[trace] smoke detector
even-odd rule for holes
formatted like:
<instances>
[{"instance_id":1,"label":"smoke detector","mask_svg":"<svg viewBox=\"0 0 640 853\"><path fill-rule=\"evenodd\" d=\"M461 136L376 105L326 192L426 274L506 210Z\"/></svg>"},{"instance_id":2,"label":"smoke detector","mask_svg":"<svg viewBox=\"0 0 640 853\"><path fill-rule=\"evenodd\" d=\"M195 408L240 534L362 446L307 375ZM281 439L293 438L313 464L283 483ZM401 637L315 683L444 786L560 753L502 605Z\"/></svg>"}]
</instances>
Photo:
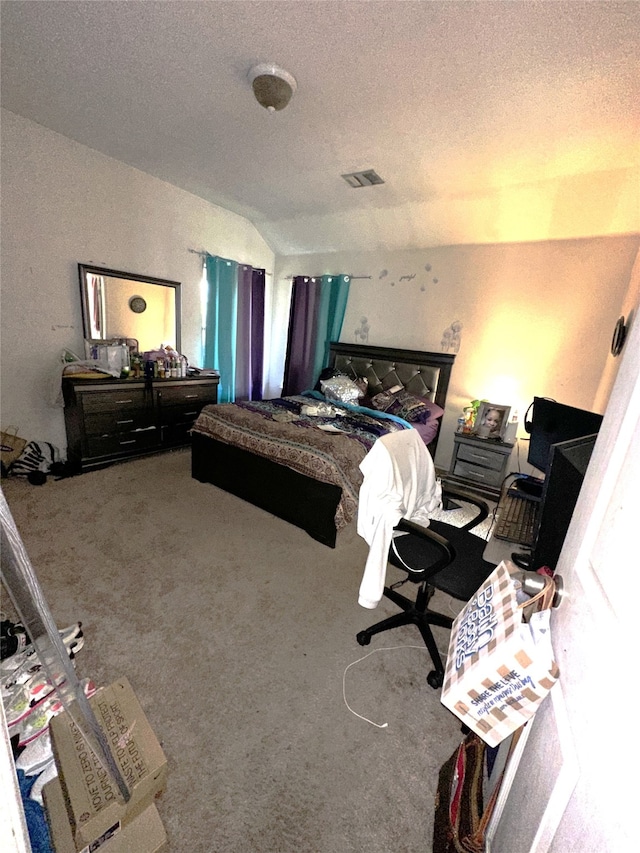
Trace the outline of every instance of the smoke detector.
<instances>
[{"instance_id":1,"label":"smoke detector","mask_svg":"<svg viewBox=\"0 0 640 853\"><path fill-rule=\"evenodd\" d=\"M271 63L260 63L251 68L248 75L255 96L258 103L271 113L284 109L290 101L297 88L297 83L294 77L287 71Z\"/></svg>"}]
</instances>

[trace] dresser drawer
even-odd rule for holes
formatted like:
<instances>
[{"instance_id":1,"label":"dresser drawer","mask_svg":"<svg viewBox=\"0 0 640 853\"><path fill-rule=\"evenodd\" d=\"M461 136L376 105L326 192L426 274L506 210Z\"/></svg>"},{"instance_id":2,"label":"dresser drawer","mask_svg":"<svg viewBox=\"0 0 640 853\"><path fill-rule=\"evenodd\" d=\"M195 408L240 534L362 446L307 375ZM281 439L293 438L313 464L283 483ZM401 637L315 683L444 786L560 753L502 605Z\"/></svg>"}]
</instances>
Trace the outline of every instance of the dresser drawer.
<instances>
[{"instance_id":1,"label":"dresser drawer","mask_svg":"<svg viewBox=\"0 0 640 853\"><path fill-rule=\"evenodd\" d=\"M162 427L180 424L185 424L192 425L203 407L203 403L193 403L182 407L178 406L170 407L162 407L160 414L161 422Z\"/></svg>"},{"instance_id":2,"label":"dresser drawer","mask_svg":"<svg viewBox=\"0 0 640 853\"><path fill-rule=\"evenodd\" d=\"M479 483L491 486L499 486L503 477L502 468L503 461L501 457L499 469L487 468L471 463L466 462L458 456L452 473L456 476Z\"/></svg>"},{"instance_id":3,"label":"dresser drawer","mask_svg":"<svg viewBox=\"0 0 640 853\"><path fill-rule=\"evenodd\" d=\"M496 470L501 471L503 467L505 458L504 454L489 447L486 448L482 447L465 445L461 444L458 450L457 456L457 460L467 462L473 465L478 465Z\"/></svg>"},{"instance_id":4,"label":"dresser drawer","mask_svg":"<svg viewBox=\"0 0 640 853\"><path fill-rule=\"evenodd\" d=\"M144 409L129 409L125 408L118 411L108 411L92 414L86 414L84 420L85 432L88 436L110 434L117 434L145 428L155 426L155 416L152 408L148 407Z\"/></svg>"},{"instance_id":5,"label":"dresser drawer","mask_svg":"<svg viewBox=\"0 0 640 853\"><path fill-rule=\"evenodd\" d=\"M149 393L143 388L127 388L126 386L121 389L100 391L80 394L85 415L109 412L125 412L133 410L141 410L150 405L151 401Z\"/></svg>"},{"instance_id":6,"label":"dresser drawer","mask_svg":"<svg viewBox=\"0 0 640 853\"><path fill-rule=\"evenodd\" d=\"M194 381L186 385L161 387L157 389L158 408L163 439L172 445L189 442L189 431L204 405L217 402L217 391L218 383Z\"/></svg>"},{"instance_id":7,"label":"dresser drawer","mask_svg":"<svg viewBox=\"0 0 640 853\"><path fill-rule=\"evenodd\" d=\"M186 422L163 425L161 429L162 435L162 443L171 446L190 444L191 438L190 430L191 431L193 424L193 420Z\"/></svg>"},{"instance_id":8,"label":"dresser drawer","mask_svg":"<svg viewBox=\"0 0 640 853\"><path fill-rule=\"evenodd\" d=\"M147 429L119 434L91 435L87 437L87 451L89 457L115 456L127 452L140 452L160 444L160 430L154 426Z\"/></svg>"},{"instance_id":9,"label":"dresser drawer","mask_svg":"<svg viewBox=\"0 0 640 853\"><path fill-rule=\"evenodd\" d=\"M217 383L208 383L196 381L185 385L161 387L157 389L157 400L162 407L180 407L187 408L192 407L198 410L207 403L217 403Z\"/></svg>"}]
</instances>

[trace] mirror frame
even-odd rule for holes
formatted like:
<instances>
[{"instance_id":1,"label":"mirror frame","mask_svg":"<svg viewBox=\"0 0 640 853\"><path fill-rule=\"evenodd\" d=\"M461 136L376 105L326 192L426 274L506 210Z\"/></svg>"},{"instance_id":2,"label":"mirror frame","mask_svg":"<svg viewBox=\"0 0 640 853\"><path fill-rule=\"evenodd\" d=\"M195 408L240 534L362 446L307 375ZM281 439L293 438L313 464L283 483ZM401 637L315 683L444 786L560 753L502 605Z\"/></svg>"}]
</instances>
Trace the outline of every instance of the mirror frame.
<instances>
[{"instance_id":1,"label":"mirror frame","mask_svg":"<svg viewBox=\"0 0 640 853\"><path fill-rule=\"evenodd\" d=\"M78 269L81 298L83 329L85 340L92 340L90 333L91 329L89 321L90 312L87 285L87 274L121 279L172 288L175 292L175 348L177 352L181 352L181 282L169 280L86 264L78 263Z\"/></svg>"}]
</instances>

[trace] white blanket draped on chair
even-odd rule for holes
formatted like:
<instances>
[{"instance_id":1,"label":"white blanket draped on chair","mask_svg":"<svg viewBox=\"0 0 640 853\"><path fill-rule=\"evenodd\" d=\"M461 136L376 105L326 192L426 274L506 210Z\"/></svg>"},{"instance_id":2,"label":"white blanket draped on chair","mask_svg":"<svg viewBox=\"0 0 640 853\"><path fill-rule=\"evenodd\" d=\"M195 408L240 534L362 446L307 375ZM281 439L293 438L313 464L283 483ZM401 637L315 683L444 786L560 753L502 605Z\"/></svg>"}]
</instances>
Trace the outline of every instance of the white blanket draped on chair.
<instances>
[{"instance_id":1,"label":"white blanket draped on chair","mask_svg":"<svg viewBox=\"0 0 640 853\"><path fill-rule=\"evenodd\" d=\"M357 533L370 545L359 593L359 605L371 609L376 608L382 597L393 530L402 517L425 526L429 526L429 515L441 506L441 485L436 476L432 458L418 433L412 429L386 435L378 439L360 465L364 478L359 494Z\"/></svg>"}]
</instances>

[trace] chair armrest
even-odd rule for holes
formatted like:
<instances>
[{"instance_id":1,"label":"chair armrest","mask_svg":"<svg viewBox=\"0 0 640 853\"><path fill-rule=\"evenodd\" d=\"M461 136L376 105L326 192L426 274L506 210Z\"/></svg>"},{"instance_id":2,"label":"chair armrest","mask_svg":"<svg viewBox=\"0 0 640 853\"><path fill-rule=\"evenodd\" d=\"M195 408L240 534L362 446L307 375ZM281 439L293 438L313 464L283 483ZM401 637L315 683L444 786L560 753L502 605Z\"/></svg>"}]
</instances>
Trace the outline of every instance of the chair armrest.
<instances>
[{"instance_id":1,"label":"chair armrest","mask_svg":"<svg viewBox=\"0 0 640 853\"><path fill-rule=\"evenodd\" d=\"M490 511L487 503L477 495L466 490L449 484L443 484L442 493L443 498L457 498L473 505L478 509L478 514L466 524L459 529L466 530L471 530L487 518Z\"/></svg>"}]
</instances>

